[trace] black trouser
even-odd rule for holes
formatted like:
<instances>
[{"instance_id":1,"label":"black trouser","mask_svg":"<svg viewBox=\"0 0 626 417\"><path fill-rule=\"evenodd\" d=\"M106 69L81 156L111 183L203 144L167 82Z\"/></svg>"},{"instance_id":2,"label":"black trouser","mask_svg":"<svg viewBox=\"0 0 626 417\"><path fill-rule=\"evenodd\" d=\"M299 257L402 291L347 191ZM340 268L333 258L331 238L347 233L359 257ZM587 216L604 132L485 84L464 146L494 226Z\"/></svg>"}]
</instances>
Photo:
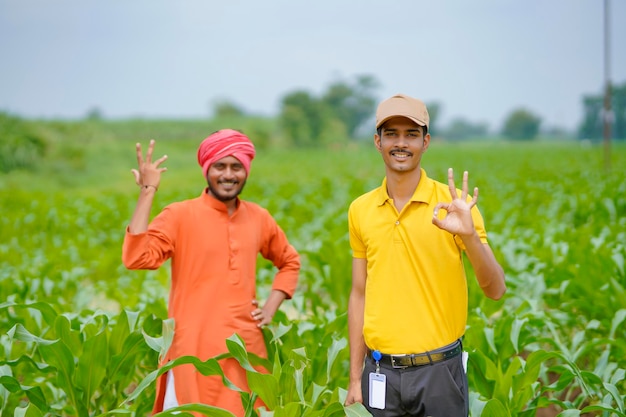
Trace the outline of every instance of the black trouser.
<instances>
[{"instance_id":1,"label":"black trouser","mask_svg":"<svg viewBox=\"0 0 626 417\"><path fill-rule=\"evenodd\" d=\"M468 388L467 377L462 365L462 355L432 364L396 369L389 365L381 363L379 372L386 375L386 396L385 409L370 409L369 404L369 374L376 371L376 362L368 355L365 361L365 365L362 377L362 387L363 403L371 414L376 417L410 416L415 417L467 417L469 410Z\"/></svg>"}]
</instances>

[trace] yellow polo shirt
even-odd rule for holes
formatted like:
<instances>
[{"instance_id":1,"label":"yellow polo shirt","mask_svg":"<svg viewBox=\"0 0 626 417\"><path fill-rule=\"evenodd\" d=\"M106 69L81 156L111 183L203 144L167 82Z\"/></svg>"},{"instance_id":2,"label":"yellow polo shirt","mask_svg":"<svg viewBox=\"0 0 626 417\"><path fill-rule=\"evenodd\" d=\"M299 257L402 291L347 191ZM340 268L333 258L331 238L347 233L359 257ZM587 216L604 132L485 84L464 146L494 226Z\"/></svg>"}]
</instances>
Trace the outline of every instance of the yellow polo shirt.
<instances>
[{"instance_id":1,"label":"yellow polo shirt","mask_svg":"<svg viewBox=\"0 0 626 417\"><path fill-rule=\"evenodd\" d=\"M385 177L381 186L359 197L349 207L349 232L353 257L367 259L367 275L363 334L368 347L389 354L419 353L438 348L453 342L464 334L467 318L468 303L466 278L462 258L463 245L461 239L432 224L433 209L438 202L451 202L451 196L447 185L428 178L425 171L421 168L421 179L411 199L399 214L388 194ZM482 242L488 242L483 220L478 209L475 205L472 214L475 227Z\"/></svg>"}]
</instances>

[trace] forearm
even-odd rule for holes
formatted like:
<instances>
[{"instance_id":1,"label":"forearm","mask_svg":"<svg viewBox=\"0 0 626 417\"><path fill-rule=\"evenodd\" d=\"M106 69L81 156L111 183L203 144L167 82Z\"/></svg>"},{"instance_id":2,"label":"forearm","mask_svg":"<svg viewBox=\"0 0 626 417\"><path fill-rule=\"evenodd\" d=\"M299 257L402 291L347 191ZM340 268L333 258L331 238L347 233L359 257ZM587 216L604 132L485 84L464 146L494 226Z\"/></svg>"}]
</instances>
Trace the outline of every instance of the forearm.
<instances>
[{"instance_id":1,"label":"forearm","mask_svg":"<svg viewBox=\"0 0 626 417\"><path fill-rule=\"evenodd\" d=\"M131 219L128 230L132 234L139 234L147 231L150 217L151 210L154 198L157 189L153 187L141 187L137 205Z\"/></svg>"},{"instance_id":2,"label":"forearm","mask_svg":"<svg viewBox=\"0 0 626 417\"><path fill-rule=\"evenodd\" d=\"M263 310L265 315L272 318L282 303L287 297L287 295L285 292L278 290L271 290L270 294L263 306Z\"/></svg>"},{"instance_id":3,"label":"forearm","mask_svg":"<svg viewBox=\"0 0 626 417\"><path fill-rule=\"evenodd\" d=\"M482 290L487 297L496 300L500 299L506 291L505 276L502 268L495 258L493 253L488 245L481 242L477 234L475 232L473 235L461 237L466 248L466 253L474 270L477 280Z\"/></svg>"},{"instance_id":4,"label":"forearm","mask_svg":"<svg viewBox=\"0 0 626 417\"><path fill-rule=\"evenodd\" d=\"M350 367L350 384L360 384L363 367L363 361L365 357L367 349L363 335L364 311L364 295L355 293L353 290L349 298L348 314L349 337Z\"/></svg>"}]
</instances>

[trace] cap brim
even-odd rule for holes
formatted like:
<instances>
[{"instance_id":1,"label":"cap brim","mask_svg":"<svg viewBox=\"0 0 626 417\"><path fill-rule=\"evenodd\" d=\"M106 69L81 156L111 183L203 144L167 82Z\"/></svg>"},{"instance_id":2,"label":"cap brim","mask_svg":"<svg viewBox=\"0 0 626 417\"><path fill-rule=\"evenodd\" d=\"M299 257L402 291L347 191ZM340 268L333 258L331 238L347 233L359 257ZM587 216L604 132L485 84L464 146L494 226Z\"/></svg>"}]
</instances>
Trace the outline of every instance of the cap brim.
<instances>
[{"instance_id":1,"label":"cap brim","mask_svg":"<svg viewBox=\"0 0 626 417\"><path fill-rule=\"evenodd\" d=\"M395 115L391 115L386 117L379 121L376 125L376 129L377 129L383 124L387 121L393 118L399 117L403 117L408 119L416 123L421 126L426 126L426 123L415 118L411 116L399 114Z\"/></svg>"}]
</instances>

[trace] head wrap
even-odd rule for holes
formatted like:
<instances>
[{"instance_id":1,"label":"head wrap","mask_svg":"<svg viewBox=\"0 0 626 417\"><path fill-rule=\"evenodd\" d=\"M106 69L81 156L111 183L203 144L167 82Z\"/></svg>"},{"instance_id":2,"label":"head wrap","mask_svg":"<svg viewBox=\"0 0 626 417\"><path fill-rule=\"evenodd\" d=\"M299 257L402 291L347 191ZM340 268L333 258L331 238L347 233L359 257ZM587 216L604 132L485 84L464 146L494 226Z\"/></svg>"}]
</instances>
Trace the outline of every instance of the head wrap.
<instances>
[{"instance_id":1,"label":"head wrap","mask_svg":"<svg viewBox=\"0 0 626 417\"><path fill-rule=\"evenodd\" d=\"M255 150L254 146L248 137L242 133L238 131L230 129L223 129L212 134L202 141L198 149L197 156L199 164L202 168L203 173L206 178L210 165L219 160L227 156L234 156L242 163L247 174L249 174L251 162L255 155Z\"/></svg>"}]
</instances>

